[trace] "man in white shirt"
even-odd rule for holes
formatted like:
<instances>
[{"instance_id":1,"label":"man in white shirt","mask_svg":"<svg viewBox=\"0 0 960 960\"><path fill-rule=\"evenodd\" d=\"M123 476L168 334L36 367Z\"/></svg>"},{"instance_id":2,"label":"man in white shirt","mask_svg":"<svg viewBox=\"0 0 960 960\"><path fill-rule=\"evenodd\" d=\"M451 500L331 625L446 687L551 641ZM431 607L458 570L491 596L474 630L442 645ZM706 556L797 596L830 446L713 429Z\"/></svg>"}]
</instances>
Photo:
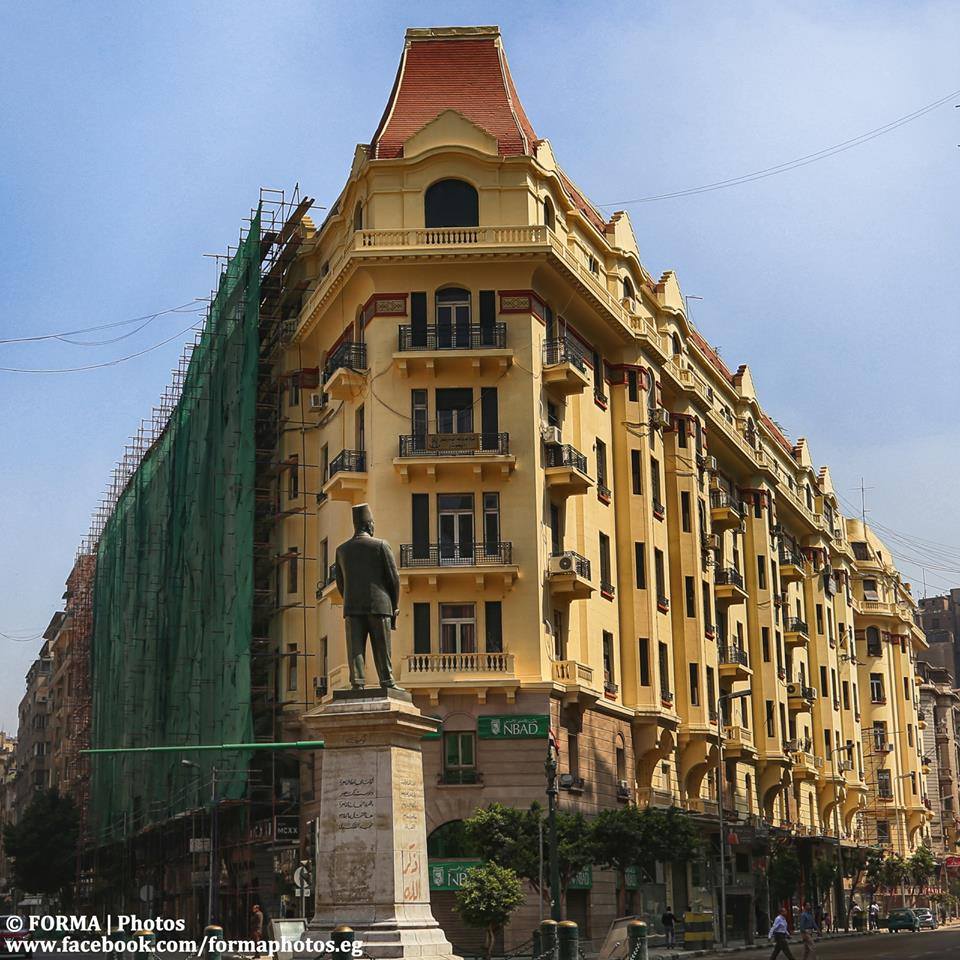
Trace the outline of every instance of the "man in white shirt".
<instances>
[{"instance_id":1,"label":"man in white shirt","mask_svg":"<svg viewBox=\"0 0 960 960\"><path fill-rule=\"evenodd\" d=\"M778 915L775 919L767 938L774 941L774 948L770 960L776 960L777 956L782 953L786 956L787 960L794 960L789 945L789 932L787 924L787 908L781 908Z\"/></svg>"}]
</instances>

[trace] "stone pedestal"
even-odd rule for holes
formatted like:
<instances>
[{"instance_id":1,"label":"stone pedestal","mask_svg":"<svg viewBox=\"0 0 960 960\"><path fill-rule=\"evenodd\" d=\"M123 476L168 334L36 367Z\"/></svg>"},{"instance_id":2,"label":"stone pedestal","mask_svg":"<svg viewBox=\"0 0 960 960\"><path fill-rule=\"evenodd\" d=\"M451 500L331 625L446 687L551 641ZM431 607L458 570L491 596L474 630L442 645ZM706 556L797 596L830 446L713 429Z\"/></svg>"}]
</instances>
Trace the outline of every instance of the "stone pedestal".
<instances>
[{"instance_id":1,"label":"stone pedestal","mask_svg":"<svg viewBox=\"0 0 960 960\"><path fill-rule=\"evenodd\" d=\"M324 740L317 856L315 914L310 924L311 939L329 939L332 929L343 923L353 928L367 958L453 958L453 949L431 913L429 890L421 738L439 727L437 721L424 717L402 690L336 691L333 701L309 712L303 718L310 737Z\"/></svg>"}]
</instances>

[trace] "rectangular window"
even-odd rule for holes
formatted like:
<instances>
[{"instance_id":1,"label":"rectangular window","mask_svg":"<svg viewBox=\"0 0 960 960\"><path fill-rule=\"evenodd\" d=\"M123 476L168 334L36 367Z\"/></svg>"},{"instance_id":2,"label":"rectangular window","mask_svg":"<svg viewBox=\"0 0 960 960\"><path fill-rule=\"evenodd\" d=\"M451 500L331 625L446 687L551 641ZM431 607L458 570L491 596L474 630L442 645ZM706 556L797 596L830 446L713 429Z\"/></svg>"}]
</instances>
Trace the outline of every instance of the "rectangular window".
<instances>
[{"instance_id":1,"label":"rectangular window","mask_svg":"<svg viewBox=\"0 0 960 960\"><path fill-rule=\"evenodd\" d=\"M849 685L848 681L844 680L841 685L842 695L842 701L843 709L849 710L850 706Z\"/></svg>"},{"instance_id":2,"label":"rectangular window","mask_svg":"<svg viewBox=\"0 0 960 960\"><path fill-rule=\"evenodd\" d=\"M831 668L831 691L832 699L837 706L839 704L837 677L835 668Z\"/></svg>"},{"instance_id":3,"label":"rectangular window","mask_svg":"<svg viewBox=\"0 0 960 960\"><path fill-rule=\"evenodd\" d=\"M632 491L633 495L640 495L642 492L641 452L642 451L634 449L630 451L631 465Z\"/></svg>"},{"instance_id":4,"label":"rectangular window","mask_svg":"<svg viewBox=\"0 0 960 960\"><path fill-rule=\"evenodd\" d=\"M691 507L690 496L688 492L681 492L681 511L682 531L687 533L691 532Z\"/></svg>"},{"instance_id":5,"label":"rectangular window","mask_svg":"<svg viewBox=\"0 0 960 960\"><path fill-rule=\"evenodd\" d=\"M362 405L355 411L355 450L360 451L365 451L365 413L364 408Z\"/></svg>"},{"instance_id":6,"label":"rectangular window","mask_svg":"<svg viewBox=\"0 0 960 960\"><path fill-rule=\"evenodd\" d=\"M664 642L658 642L658 664L661 695L665 697L670 696L668 647Z\"/></svg>"},{"instance_id":7,"label":"rectangular window","mask_svg":"<svg viewBox=\"0 0 960 960\"><path fill-rule=\"evenodd\" d=\"M468 784L477 782L475 752L475 734L471 732L450 732L443 735L444 745L444 782L454 784Z\"/></svg>"},{"instance_id":8,"label":"rectangular window","mask_svg":"<svg viewBox=\"0 0 960 960\"><path fill-rule=\"evenodd\" d=\"M608 488L606 446L603 441L598 438L596 440L596 468L598 488Z\"/></svg>"},{"instance_id":9,"label":"rectangular window","mask_svg":"<svg viewBox=\"0 0 960 960\"><path fill-rule=\"evenodd\" d=\"M425 449L428 430L428 391L424 389L413 389L411 393L411 428L414 439L414 449Z\"/></svg>"},{"instance_id":10,"label":"rectangular window","mask_svg":"<svg viewBox=\"0 0 960 960\"><path fill-rule=\"evenodd\" d=\"M710 589L708 581L702 581L701 586L703 609L703 613L705 625L705 630L710 630L714 629Z\"/></svg>"},{"instance_id":11,"label":"rectangular window","mask_svg":"<svg viewBox=\"0 0 960 960\"><path fill-rule=\"evenodd\" d=\"M638 645L639 669L639 681L642 686L650 686L649 642L649 638L638 638Z\"/></svg>"},{"instance_id":12,"label":"rectangular window","mask_svg":"<svg viewBox=\"0 0 960 960\"><path fill-rule=\"evenodd\" d=\"M300 373L298 372L291 375L290 379L289 396L289 406L295 407L300 405Z\"/></svg>"},{"instance_id":13,"label":"rectangular window","mask_svg":"<svg viewBox=\"0 0 960 960\"><path fill-rule=\"evenodd\" d=\"M599 538L600 573L601 591L612 585L611 572L610 541L607 535L600 533Z\"/></svg>"},{"instance_id":14,"label":"rectangular window","mask_svg":"<svg viewBox=\"0 0 960 960\"><path fill-rule=\"evenodd\" d=\"M651 458L650 462L651 476L651 490L653 501L657 504L662 503L661 498L661 489L659 463L655 458Z\"/></svg>"},{"instance_id":15,"label":"rectangular window","mask_svg":"<svg viewBox=\"0 0 960 960\"><path fill-rule=\"evenodd\" d=\"M604 673L604 680L611 683L615 681L614 669L613 634L607 631L602 631L602 650Z\"/></svg>"},{"instance_id":16,"label":"rectangular window","mask_svg":"<svg viewBox=\"0 0 960 960\"><path fill-rule=\"evenodd\" d=\"M689 688L691 705L696 706L700 704L699 677L699 667L697 663L689 663Z\"/></svg>"},{"instance_id":17,"label":"rectangular window","mask_svg":"<svg viewBox=\"0 0 960 960\"><path fill-rule=\"evenodd\" d=\"M485 622L485 644L487 653L503 653L502 621L502 601L486 601L484 606Z\"/></svg>"},{"instance_id":18,"label":"rectangular window","mask_svg":"<svg viewBox=\"0 0 960 960\"><path fill-rule=\"evenodd\" d=\"M298 651L296 643L291 643L287 645L287 688L288 692L295 692L298 688Z\"/></svg>"},{"instance_id":19,"label":"rectangular window","mask_svg":"<svg viewBox=\"0 0 960 960\"><path fill-rule=\"evenodd\" d=\"M664 556L661 550L655 548L654 554L655 564L655 572L656 586L658 598L666 598L666 593L664 567Z\"/></svg>"},{"instance_id":20,"label":"rectangular window","mask_svg":"<svg viewBox=\"0 0 960 960\"><path fill-rule=\"evenodd\" d=\"M815 607L816 627L818 633L823 635L824 629L824 616L822 604L817 603Z\"/></svg>"},{"instance_id":21,"label":"rectangular window","mask_svg":"<svg viewBox=\"0 0 960 960\"><path fill-rule=\"evenodd\" d=\"M870 673L870 683L871 701L874 703L880 703L884 702L884 696L883 679L882 674L876 673Z\"/></svg>"},{"instance_id":22,"label":"rectangular window","mask_svg":"<svg viewBox=\"0 0 960 960\"><path fill-rule=\"evenodd\" d=\"M289 465L289 476L288 499L296 499L299 497L299 483L300 475L299 456L295 454L290 456Z\"/></svg>"},{"instance_id":23,"label":"rectangular window","mask_svg":"<svg viewBox=\"0 0 960 960\"><path fill-rule=\"evenodd\" d=\"M293 594L298 592L299 558L299 550L296 546L288 548L288 567L287 571L288 577L287 588L287 592Z\"/></svg>"},{"instance_id":24,"label":"rectangular window","mask_svg":"<svg viewBox=\"0 0 960 960\"><path fill-rule=\"evenodd\" d=\"M634 370L628 370L627 373L628 400L631 402L638 402L638 383L637 372Z\"/></svg>"},{"instance_id":25,"label":"rectangular window","mask_svg":"<svg viewBox=\"0 0 960 960\"><path fill-rule=\"evenodd\" d=\"M820 666L820 689L823 696L827 696L827 668L824 666Z\"/></svg>"},{"instance_id":26,"label":"rectangular window","mask_svg":"<svg viewBox=\"0 0 960 960\"><path fill-rule=\"evenodd\" d=\"M830 760L832 759L832 748L831 733L829 729L825 729L824 732L825 759Z\"/></svg>"},{"instance_id":27,"label":"rectangular window","mask_svg":"<svg viewBox=\"0 0 960 960\"><path fill-rule=\"evenodd\" d=\"M904 698L907 702L911 700L910 682L909 677L903 677L904 694Z\"/></svg>"},{"instance_id":28,"label":"rectangular window","mask_svg":"<svg viewBox=\"0 0 960 960\"><path fill-rule=\"evenodd\" d=\"M716 702L715 675L713 667L707 665L705 669L707 705L711 713L715 710Z\"/></svg>"},{"instance_id":29,"label":"rectangular window","mask_svg":"<svg viewBox=\"0 0 960 960\"><path fill-rule=\"evenodd\" d=\"M914 745L913 727L912 723L907 725L908 741L908 746L912 748Z\"/></svg>"},{"instance_id":30,"label":"rectangular window","mask_svg":"<svg viewBox=\"0 0 960 960\"><path fill-rule=\"evenodd\" d=\"M477 649L476 644L476 620L474 604L440 604L440 653L475 653Z\"/></svg>"},{"instance_id":31,"label":"rectangular window","mask_svg":"<svg viewBox=\"0 0 960 960\"><path fill-rule=\"evenodd\" d=\"M431 654L430 617L431 607L430 603L416 602L413 605L414 647L414 654Z\"/></svg>"},{"instance_id":32,"label":"rectangular window","mask_svg":"<svg viewBox=\"0 0 960 960\"><path fill-rule=\"evenodd\" d=\"M766 563L763 555L757 555L758 586L759 590L765 590L767 585L766 582Z\"/></svg>"},{"instance_id":33,"label":"rectangular window","mask_svg":"<svg viewBox=\"0 0 960 960\"><path fill-rule=\"evenodd\" d=\"M575 777L579 777L579 760L578 737L568 731L567 742L567 756L568 772Z\"/></svg>"},{"instance_id":34,"label":"rectangular window","mask_svg":"<svg viewBox=\"0 0 960 960\"><path fill-rule=\"evenodd\" d=\"M773 738L775 735L775 720L774 703L770 700L766 700L765 705L766 733L769 738Z\"/></svg>"},{"instance_id":35,"label":"rectangular window","mask_svg":"<svg viewBox=\"0 0 960 960\"><path fill-rule=\"evenodd\" d=\"M329 472L329 448L327 444L324 444L321 449L320 456L320 481L321 487L327 481Z\"/></svg>"},{"instance_id":36,"label":"rectangular window","mask_svg":"<svg viewBox=\"0 0 960 960\"><path fill-rule=\"evenodd\" d=\"M686 616L689 618L694 618L696 614L695 607L695 591L694 578L689 576L684 577L685 589Z\"/></svg>"},{"instance_id":37,"label":"rectangular window","mask_svg":"<svg viewBox=\"0 0 960 960\"><path fill-rule=\"evenodd\" d=\"M318 679L322 681L320 685L323 689L324 694L326 691L326 682L328 674L328 642L327 637L322 637L319 641L318 646L317 661Z\"/></svg>"},{"instance_id":38,"label":"rectangular window","mask_svg":"<svg viewBox=\"0 0 960 960\"><path fill-rule=\"evenodd\" d=\"M893 794L892 785L891 770L881 769L877 771L877 781L878 793L881 798L892 798Z\"/></svg>"},{"instance_id":39,"label":"rectangular window","mask_svg":"<svg viewBox=\"0 0 960 960\"><path fill-rule=\"evenodd\" d=\"M500 539L500 505L498 493L483 493L483 531L486 555L491 556L498 556Z\"/></svg>"},{"instance_id":40,"label":"rectangular window","mask_svg":"<svg viewBox=\"0 0 960 960\"><path fill-rule=\"evenodd\" d=\"M890 842L891 835L889 822L885 820L876 820L877 834L877 840L879 844L889 844Z\"/></svg>"},{"instance_id":41,"label":"rectangular window","mask_svg":"<svg viewBox=\"0 0 960 960\"><path fill-rule=\"evenodd\" d=\"M769 628L765 626L761 628L761 640L763 661L768 663L771 661L770 650L770 643Z\"/></svg>"},{"instance_id":42,"label":"rectangular window","mask_svg":"<svg viewBox=\"0 0 960 960\"><path fill-rule=\"evenodd\" d=\"M635 580L637 589L646 590L645 554L645 544L641 542L635 542Z\"/></svg>"},{"instance_id":43,"label":"rectangular window","mask_svg":"<svg viewBox=\"0 0 960 960\"><path fill-rule=\"evenodd\" d=\"M863 587L864 599L872 601L879 601L879 596L877 588L877 581L874 579L863 579Z\"/></svg>"},{"instance_id":44,"label":"rectangular window","mask_svg":"<svg viewBox=\"0 0 960 960\"><path fill-rule=\"evenodd\" d=\"M677 425L677 432L678 446L681 448L687 448L687 440L688 428L686 419L680 418Z\"/></svg>"},{"instance_id":45,"label":"rectangular window","mask_svg":"<svg viewBox=\"0 0 960 960\"><path fill-rule=\"evenodd\" d=\"M324 586L332 580L330 576L329 551L328 542L327 538L320 541L318 553L318 570Z\"/></svg>"}]
</instances>

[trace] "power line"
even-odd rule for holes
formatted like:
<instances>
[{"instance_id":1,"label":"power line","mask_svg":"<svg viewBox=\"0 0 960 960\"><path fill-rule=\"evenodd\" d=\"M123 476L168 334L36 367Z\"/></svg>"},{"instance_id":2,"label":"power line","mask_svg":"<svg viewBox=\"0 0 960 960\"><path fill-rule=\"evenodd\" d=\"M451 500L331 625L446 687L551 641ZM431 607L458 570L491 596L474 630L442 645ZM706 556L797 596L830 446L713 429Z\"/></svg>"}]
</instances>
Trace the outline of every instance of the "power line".
<instances>
[{"instance_id":1,"label":"power line","mask_svg":"<svg viewBox=\"0 0 960 960\"><path fill-rule=\"evenodd\" d=\"M192 330L198 329L194 323L188 327L160 342L135 353L109 361L76 367L62 368L37 369L10 367L0 367L0 372L32 374L53 374L79 372L108 367L120 364L144 355L165 345L183 336Z\"/></svg>"},{"instance_id":2,"label":"power line","mask_svg":"<svg viewBox=\"0 0 960 960\"><path fill-rule=\"evenodd\" d=\"M72 343L67 338L87 333L114 328L144 321L140 329L159 317L172 313L195 312L203 308L196 306L199 302L196 298L188 303L156 312L156 313L70 331L25 337L0 339L0 345L18 343L35 342L54 339ZM80 345L97 345L115 342L113 339L97 342L76 342ZM115 339L122 339L133 334L125 334Z\"/></svg>"},{"instance_id":3,"label":"power line","mask_svg":"<svg viewBox=\"0 0 960 960\"><path fill-rule=\"evenodd\" d=\"M694 187L662 194L609 203L597 204L601 207L625 206L705 193L763 179L799 168L846 151L881 136L917 119L934 110L960 95L960 90L956 90L906 115L860 135L813 153L747 174Z\"/></svg>"}]
</instances>

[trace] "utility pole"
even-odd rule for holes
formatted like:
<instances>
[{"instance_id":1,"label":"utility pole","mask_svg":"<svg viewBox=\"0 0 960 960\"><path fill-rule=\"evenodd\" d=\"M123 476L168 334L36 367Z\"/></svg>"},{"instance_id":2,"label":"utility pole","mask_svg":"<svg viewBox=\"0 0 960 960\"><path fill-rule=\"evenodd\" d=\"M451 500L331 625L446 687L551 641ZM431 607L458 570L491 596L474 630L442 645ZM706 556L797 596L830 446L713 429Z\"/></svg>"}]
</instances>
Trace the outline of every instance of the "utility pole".
<instances>
[{"instance_id":1,"label":"utility pole","mask_svg":"<svg viewBox=\"0 0 960 960\"><path fill-rule=\"evenodd\" d=\"M210 872L208 894L208 925L212 925L217 922L220 876L218 846L218 818L219 802L217 792L217 779L218 771L217 766L213 764L211 782L211 825L210 848Z\"/></svg>"},{"instance_id":2,"label":"utility pole","mask_svg":"<svg viewBox=\"0 0 960 960\"><path fill-rule=\"evenodd\" d=\"M547 782L549 845L549 865L551 900L550 913L551 919L558 922L562 919L561 914L560 879L557 821L557 808L558 790L557 783L558 757L552 733L548 738L548 749L545 767Z\"/></svg>"}]
</instances>

